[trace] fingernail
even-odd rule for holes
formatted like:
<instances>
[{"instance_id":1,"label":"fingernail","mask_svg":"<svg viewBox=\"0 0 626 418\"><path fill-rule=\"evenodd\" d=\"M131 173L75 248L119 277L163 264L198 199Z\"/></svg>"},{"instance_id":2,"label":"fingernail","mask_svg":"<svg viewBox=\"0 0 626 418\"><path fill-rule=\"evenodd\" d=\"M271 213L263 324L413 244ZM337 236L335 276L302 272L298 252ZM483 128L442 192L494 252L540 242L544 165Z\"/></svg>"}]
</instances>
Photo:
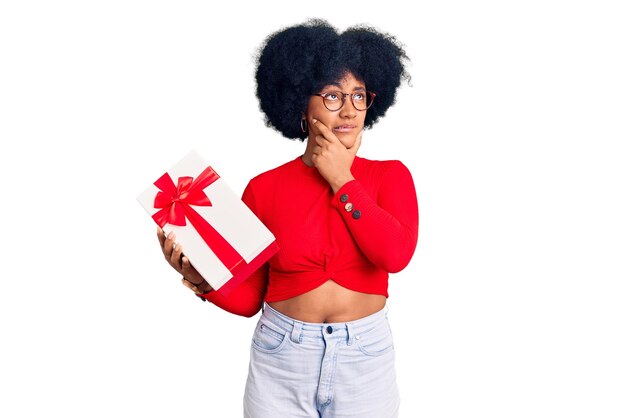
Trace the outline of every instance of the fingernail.
<instances>
[{"instance_id":1,"label":"fingernail","mask_svg":"<svg viewBox=\"0 0 626 418\"><path fill-rule=\"evenodd\" d=\"M313 124L317 123L319 121L316 119L312 119Z\"/></svg>"}]
</instances>

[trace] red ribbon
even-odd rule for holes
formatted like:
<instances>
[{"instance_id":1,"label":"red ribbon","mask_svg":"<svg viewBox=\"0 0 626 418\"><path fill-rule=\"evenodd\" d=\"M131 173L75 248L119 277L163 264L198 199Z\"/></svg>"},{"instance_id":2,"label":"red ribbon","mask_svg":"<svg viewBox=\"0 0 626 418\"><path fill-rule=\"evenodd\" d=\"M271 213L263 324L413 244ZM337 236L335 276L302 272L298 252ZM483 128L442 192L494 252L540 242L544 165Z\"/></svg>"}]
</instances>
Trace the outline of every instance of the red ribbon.
<instances>
[{"instance_id":1,"label":"red ribbon","mask_svg":"<svg viewBox=\"0 0 626 418\"><path fill-rule=\"evenodd\" d=\"M246 264L242 256L203 218L190 206L213 206L208 197L203 190L220 177L210 166L194 179L188 176L180 177L176 186L167 172L153 184L160 190L155 197L154 207L160 210L152 216L156 223L162 228L166 223L179 226L185 226L187 219L219 259L231 272L235 276L237 270Z\"/></svg>"}]
</instances>

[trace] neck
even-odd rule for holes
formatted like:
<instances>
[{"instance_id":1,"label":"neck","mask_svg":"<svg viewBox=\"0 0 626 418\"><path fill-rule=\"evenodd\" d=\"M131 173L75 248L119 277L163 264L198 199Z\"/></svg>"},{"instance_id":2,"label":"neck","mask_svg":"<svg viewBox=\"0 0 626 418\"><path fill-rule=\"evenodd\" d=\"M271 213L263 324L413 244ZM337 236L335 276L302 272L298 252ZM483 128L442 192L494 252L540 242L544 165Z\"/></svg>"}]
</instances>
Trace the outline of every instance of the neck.
<instances>
[{"instance_id":1,"label":"neck","mask_svg":"<svg viewBox=\"0 0 626 418\"><path fill-rule=\"evenodd\" d=\"M304 154L302 155L302 159L305 164L310 167L314 166L312 159L313 153L314 139L312 139L310 135L307 139L307 145Z\"/></svg>"}]
</instances>

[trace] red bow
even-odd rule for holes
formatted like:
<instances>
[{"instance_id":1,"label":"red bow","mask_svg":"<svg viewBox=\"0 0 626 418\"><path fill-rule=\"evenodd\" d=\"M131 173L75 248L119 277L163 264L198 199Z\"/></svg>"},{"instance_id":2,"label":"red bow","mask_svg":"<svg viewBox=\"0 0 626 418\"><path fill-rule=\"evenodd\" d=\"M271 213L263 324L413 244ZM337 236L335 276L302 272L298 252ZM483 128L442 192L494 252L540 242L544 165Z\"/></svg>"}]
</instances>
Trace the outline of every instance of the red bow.
<instances>
[{"instance_id":1,"label":"red bow","mask_svg":"<svg viewBox=\"0 0 626 418\"><path fill-rule=\"evenodd\" d=\"M185 213L185 209L188 205L203 206L211 206L212 204L208 197L203 190L219 178L219 177L211 167L207 167L195 180L190 176L179 177L177 187L173 182L168 173L166 173L154 183L160 190L155 197L154 207L162 209L152 216L159 226L162 227L167 223L179 226L186 226Z\"/></svg>"}]
</instances>

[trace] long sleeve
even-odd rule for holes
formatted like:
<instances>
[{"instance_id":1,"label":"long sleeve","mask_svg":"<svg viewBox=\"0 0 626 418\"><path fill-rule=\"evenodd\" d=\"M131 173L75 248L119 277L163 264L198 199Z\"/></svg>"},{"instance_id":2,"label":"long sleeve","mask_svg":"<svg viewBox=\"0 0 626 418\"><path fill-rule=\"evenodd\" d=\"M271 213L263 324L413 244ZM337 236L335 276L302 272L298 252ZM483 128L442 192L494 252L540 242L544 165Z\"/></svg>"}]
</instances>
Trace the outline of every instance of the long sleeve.
<instances>
[{"instance_id":1,"label":"long sleeve","mask_svg":"<svg viewBox=\"0 0 626 418\"><path fill-rule=\"evenodd\" d=\"M267 262L236 288L226 298L216 291L212 291L207 294L200 295L220 308L237 315L249 317L253 316L260 310L267 287L267 282L269 266Z\"/></svg>"},{"instance_id":2,"label":"long sleeve","mask_svg":"<svg viewBox=\"0 0 626 418\"><path fill-rule=\"evenodd\" d=\"M358 180L352 180L343 185L334 196L333 204L340 213L352 236L363 253L373 264L389 272L395 273L405 268L408 264L416 249L418 230L418 209L416 193L412 177L407 167L399 161L395 160L389 162L388 167L385 171L375 201Z\"/></svg>"},{"instance_id":3,"label":"long sleeve","mask_svg":"<svg viewBox=\"0 0 626 418\"><path fill-rule=\"evenodd\" d=\"M267 288L269 273L269 262L266 262L242 283L238 286L226 297L225 297L215 290L201 296L219 307L234 314L249 317L254 316L261 308ZM242 196L242 201L257 215L257 210L253 191L249 182Z\"/></svg>"}]
</instances>

